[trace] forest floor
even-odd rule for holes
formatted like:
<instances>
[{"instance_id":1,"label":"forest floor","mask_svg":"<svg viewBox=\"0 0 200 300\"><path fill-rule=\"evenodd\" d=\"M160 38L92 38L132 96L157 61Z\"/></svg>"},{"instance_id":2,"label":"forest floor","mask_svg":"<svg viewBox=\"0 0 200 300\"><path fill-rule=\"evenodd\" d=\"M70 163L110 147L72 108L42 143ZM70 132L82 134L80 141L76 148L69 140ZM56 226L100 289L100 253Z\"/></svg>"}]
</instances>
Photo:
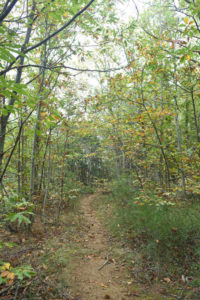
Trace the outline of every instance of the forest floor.
<instances>
[{"instance_id":1,"label":"forest floor","mask_svg":"<svg viewBox=\"0 0 200 300\"><path fill-rule=\"evenodd\" d=\"M138 299L150 300L175 299L176 297L169 295L171 289L167 283L162 284L158 282L151 284L145 279L141 284L133 274L133 266L138 257L133 258L133 251L127 244L112 235L105 224L111 216L109 206L102 209L101 194L97 193L93 195L83 196L75 208L71 209L63 210L58 224L46 226L45 232L40 232L37 227L39 223L33 226L33 235L24 237L16 250L10 254L15 264L17 259L19 264L28 264L32 265L36 272L36 277L24 282L24 286L18 285L16 290L16 286L15 281L9 290L9 295L15 295L14 298L7 298L8 294L1 292L0 299L47 300L101 300L106 299L121 300ZM141 273L144 280L145 274ZM42 238L37 235L41 234ZM9 259L8 254L5 254Z\"/></svg>"},{"instance_id":2,"label":"forest floor","mask_svg":"<svg viewBox=\"0 0 200 300\"><path fill-rule=\"evenodd\" d=\"M85 196L80 200L79 215L80 219L75 218L72 224L75 228L74 233L74 239L75 245L66 244L63 251L70 252L72 256L68 256L68 264L59 276L68 281L69 286L67 290L70 300L94 300L111 299L116 300L141 299L152 299L157 300L162 299L166 299L166 296L161 295L160 287L156 285L149 290L149 286L144 284L143 285L135 283L132 277L127 263L125 257L132 252L127 246L113 237L107 229L104 223L109 216L109 208L106 215L102 214L98 211L98 201L102 201L100 195L96 194L94 195ZM173 299L168 296L167 299ZM79 223L77 227L77 222Z\"/></svg>"}]
</instances>

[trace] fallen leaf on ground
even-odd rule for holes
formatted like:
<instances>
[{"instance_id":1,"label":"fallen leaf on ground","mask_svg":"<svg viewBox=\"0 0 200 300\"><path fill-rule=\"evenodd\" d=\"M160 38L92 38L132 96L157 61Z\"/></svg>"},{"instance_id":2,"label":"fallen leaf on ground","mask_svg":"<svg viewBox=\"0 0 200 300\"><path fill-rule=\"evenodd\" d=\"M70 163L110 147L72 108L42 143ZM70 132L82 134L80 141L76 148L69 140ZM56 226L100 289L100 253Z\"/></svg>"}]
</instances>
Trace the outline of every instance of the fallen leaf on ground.
<instances>
[{"instance_id":1,"label":"fallen leaf on ground","mask_svg":"<svg viewBox=\"0 0 200 300\"><path fill-rule=\"evenodd\" d=\"M4 271L1 273L1 277L5 278L5 277L12 280L15 278L15 274L12 272L8 271Z\"/></svg>"},{"instance_id":2,"label":"fallen leaf on ground","mask_svg":"<svg viewBox=\"0 0 200 300\"><path fill-rule=\"evenodd\" d=\"M1 268L2 272L4 270L9 270L10 268L10 263L5 263Z\"/></svg>"},{"instance_id":3,"label":"fallen leaf on ground","mask_svg":"<svg viewBox=\"0 0 200 300\"><path fill-rule=\"evenodd\" d=\"M103 283L100 284L101 287L105 287L105 284Z\"/></svg>"}]
</instances>

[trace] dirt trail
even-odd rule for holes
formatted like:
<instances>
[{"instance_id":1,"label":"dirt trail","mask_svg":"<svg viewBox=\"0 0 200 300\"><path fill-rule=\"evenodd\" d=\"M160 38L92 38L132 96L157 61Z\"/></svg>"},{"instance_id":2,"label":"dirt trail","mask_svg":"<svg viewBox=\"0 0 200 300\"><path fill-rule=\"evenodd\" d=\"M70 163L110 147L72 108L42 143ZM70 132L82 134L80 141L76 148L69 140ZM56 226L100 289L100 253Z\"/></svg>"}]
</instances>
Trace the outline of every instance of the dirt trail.
<instances>
[{"instance_id":1,"label":"dirt trail","mask_svg":"<svg viewBox=\"0 0 200 300\"><path fill-rule=\"evenodd\" d=\"M77 299L83 300L108 299L122 300L135 299L135 296L129 296L125 286L121 280L121 272L115 261L108 257L109 263L102 265L107 261L107 257L109 254L109 246L108 235L103 225L97 217L94 209L92 209L91 204L96 196L92 196L84 197L81 201L81 211L85 220L86 226L85 232L83 234L84 247L88 249L90 254L80 261L79 266L73 271L73 280L75 284L76 295ZM103 266L101 270L98 269Z\"/></svg>"}]
</instances>

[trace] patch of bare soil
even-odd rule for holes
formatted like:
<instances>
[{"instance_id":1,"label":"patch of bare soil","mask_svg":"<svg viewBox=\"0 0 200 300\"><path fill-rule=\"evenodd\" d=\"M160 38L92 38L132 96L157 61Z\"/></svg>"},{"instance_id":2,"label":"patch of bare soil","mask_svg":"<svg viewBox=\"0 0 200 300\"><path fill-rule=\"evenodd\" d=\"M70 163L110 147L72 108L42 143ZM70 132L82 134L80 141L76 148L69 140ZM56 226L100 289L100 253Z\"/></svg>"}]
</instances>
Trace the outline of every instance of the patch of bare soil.
<instances>
[{"instance_id":1,"label":"patch of bare soil","mask_svg":"<svg viewBox=\"0 0 200 300\"><path fill-rule=\"evenodd\" d=\"M123 271L121 271L118 265L113 258L109 256L110 252L110 244L108 234L104 226L97 217L96 212L92 207L92 203L97 196L93 195L84 197L81 201L81 211L85 220L85 224L86 228L83 231L82 242L84 243L84 247L87 248L90 255L85 256L77 262L77 266L72 273L73 289L76 295L76 299L84 300L107 299L124 300L137 298L129 293L126 286L123 282Z\"/></svg>"}]
</instances>

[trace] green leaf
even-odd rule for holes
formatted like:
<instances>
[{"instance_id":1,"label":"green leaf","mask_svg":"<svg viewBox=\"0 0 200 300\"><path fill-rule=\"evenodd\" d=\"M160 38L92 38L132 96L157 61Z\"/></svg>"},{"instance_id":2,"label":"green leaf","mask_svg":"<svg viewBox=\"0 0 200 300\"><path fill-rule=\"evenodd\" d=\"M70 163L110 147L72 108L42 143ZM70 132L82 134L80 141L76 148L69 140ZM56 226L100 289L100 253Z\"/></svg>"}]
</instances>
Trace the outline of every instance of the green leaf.
<instances>
[{"instance_id":1,"label":"green leaf","mask_svg":"<svg viewBox=\"0 0 200 300\"><path fill-rule=\"evenodd\" d=\"M25 277L30 278L34 277L36 274L34 270L31 266L23 266L13 269L12 270L13 273L17 276L19 280L23 280Z\"/></svg>"}]
</instances>

